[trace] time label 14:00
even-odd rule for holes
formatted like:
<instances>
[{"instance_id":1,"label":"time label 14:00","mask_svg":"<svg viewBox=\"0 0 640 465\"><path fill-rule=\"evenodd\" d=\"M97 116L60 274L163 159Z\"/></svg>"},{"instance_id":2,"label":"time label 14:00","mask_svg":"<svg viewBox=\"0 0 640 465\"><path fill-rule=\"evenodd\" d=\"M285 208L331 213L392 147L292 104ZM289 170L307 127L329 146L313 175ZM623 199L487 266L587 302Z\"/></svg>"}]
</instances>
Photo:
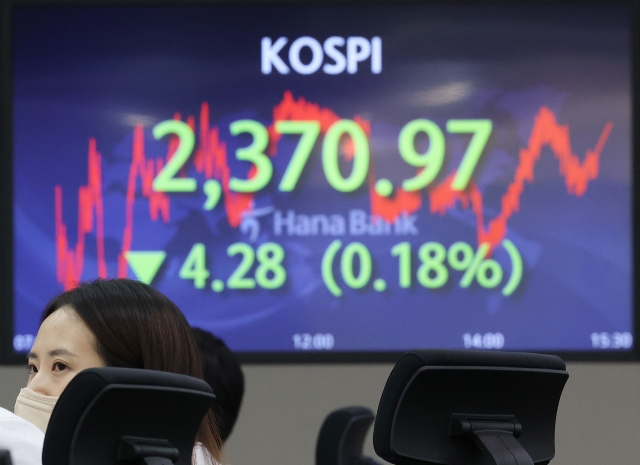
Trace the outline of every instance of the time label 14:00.
<instances>
[{"instance_id":1,"label":"time label 14:00","mask_svg":"<svg viewBox=\"0 0 640 465\"><path fill-rule=\"evenodd\" d=\"M361 187L367 178L370 161L370 150L368 137L363 128L353 120L343 119L335 122L326 130L322 144L322 166L329 185L339 192L352 192ZM418 170L416 176L404 180L401 187L406 191L416 191L427 187L437 177L444 162L446 143L444 132L435 122L425 119L417 119L409 122L401 129L398 139L399 154L406 163ZM251 163L253 174L247 179L231 177L228 184L229 189L234 192L251 193L262 190L273 178L273 167L270 157L266 153L270 142L268 129L256 120L239 120L231 123L229 129L232 136L247 134L253 139L249 146L237 149L235 153L237 159ZM153 189L162 192L194 192L198 188L196 179L187 177L176 177L191 156L195 145L195 136L192 128L180 120L166 120L153 127L153 135L157 140L171 134L178 137L178 147L169 161L160 171L153 181ZM288 192L295 189L312 151L321 133L320 121L287 121L276 121L274 129L278 134L300 136L298 143L278 185L280 191ZM451 119L446 122L446 132L452 134L472 134L471 139L451 184L452 189L460 191L466 188L486 146L492 131L492 121L487 119ZM340 172L339 161L340 145L344 141L350 142L351 173L346 177ZM379 179L374 186L379 195L388 196L394 191L391 182L385 179ZM424 134L428 139L428 149L422 153L416 150L416 138ZM203 186L208 195L214 190L211 184L217 181L210 180Z\"/></svg>"},{"instance_id":2,"label":"time label 14:00","mask_svg":"<svg viewBox=\"0 0 640 465\"><path fill-rule=\"evenodd\" d=\"M466 242L455 242L447 248L438 242L426 242L417 249L417 262L415 258L416 253L409 242L401 242L390 248L389 254L397 259L397 276L393 279L401 289L411 288L415 282L426 289L439 289L449 281L451 274L450 270L461 272L459 287L468 288L474 281L487 290L500 286L503 296L509 296L516 290L522 279L522 260L517 248L506 238L502 244L511 259L511 271L506 278L502 265L495 260L487 257L489 252L489 244L482 244L476 251ZM226 289L250 290L256 287L271 290L277 289L286 284L285 251L278 243L268 242L255 248L245 243L239 242L230 245L226 250L228 257L240 256L240 261L226 281L216 278L210 280L211 289L217 293ZM336 297L344 295L335 275L348 287L356 290L363 289L371 283L374 290L381 292L387 290L387 281L382 277L373 277L373 259L367 246L359 242L352 242L343 247L341 240L334 240L326 249L320 264L320 271L326 288ZM211 275L209 270L205 243L195 243L179 269L179 278L192 281L195 288L204 290Z\"/></svg>"}]
</instances>

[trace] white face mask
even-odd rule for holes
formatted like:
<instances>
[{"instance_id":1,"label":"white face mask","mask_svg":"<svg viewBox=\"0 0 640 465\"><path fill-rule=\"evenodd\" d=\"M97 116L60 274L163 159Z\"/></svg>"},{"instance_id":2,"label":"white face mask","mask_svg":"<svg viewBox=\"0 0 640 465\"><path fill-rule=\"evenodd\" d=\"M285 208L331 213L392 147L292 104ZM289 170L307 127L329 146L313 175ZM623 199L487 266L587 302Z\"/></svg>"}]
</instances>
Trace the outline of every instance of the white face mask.
<instances>
[{"instance_id":1,"label":"white face mask","mask_svg":"<svg viewBox=\"0 0 640 465\"><path fill-rule=\"evenodd\" d=\"M48 396L37 393L28 388L22 388L16 400L14 411L15 414L32 423L45 433L51 416L51 413L59 397Z\"/></svg>"}]
</instances>

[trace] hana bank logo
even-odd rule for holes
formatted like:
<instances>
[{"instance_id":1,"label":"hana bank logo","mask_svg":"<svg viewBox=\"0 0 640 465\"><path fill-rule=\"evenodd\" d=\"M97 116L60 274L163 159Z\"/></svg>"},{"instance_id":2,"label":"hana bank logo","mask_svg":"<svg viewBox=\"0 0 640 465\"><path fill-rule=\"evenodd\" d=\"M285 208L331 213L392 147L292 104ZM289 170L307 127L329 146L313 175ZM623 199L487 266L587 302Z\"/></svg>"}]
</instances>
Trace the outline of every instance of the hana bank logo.
<instances>
[{"instance_id":1,"label":"hana bank logo","mask_svg":"<svg viewBox=\"0 0 640 465\"><path fill-rule=\"evenodd\" d=\"M288 50L288 65L280 54L288 43L288 39L284 37L279 38L274 42L269 36L261 39L261 74L271 74L274 68L279 74L289 74L291 69L300 74L307 75L312 74L321 69L326 74L340 74L345 71L350 74L356 74L360 63L370 60L371 73L378 74L382 72L382 42L380 37L373 37L370 41L366 38L357 36L345 38L337 36L328 37L322 44L316 39L308 36L298 38L292 42ZM312 58L306 64L301 58L301 52L307 48L311 53L305 52L305 59Z\"/></svg>"}]
</instances>

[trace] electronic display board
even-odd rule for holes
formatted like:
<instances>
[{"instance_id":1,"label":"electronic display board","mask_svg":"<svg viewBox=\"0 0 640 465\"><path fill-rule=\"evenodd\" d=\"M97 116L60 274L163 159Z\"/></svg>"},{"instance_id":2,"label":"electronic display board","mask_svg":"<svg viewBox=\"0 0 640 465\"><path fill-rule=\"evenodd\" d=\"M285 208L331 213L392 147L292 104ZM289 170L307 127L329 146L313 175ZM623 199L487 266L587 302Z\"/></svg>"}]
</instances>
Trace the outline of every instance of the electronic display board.
<instances>
[{"instance_id":1,"label":"electronic display board","mask_svg":"<svg viewBox=\"0 0 640 465\"><path fill-rule=\"evenodd\" d=\"M13 4L10 14L12 257L12 343L14 354L29 351L46 301L80 281L120 277L140 279L174 299L191 324L216 333L247 360L340 359L381 359L414 348L461 348L586 354L634 352L633 233L633 14L630 4L511 4L235 4L77 5Z\"/></svg>"}]
</instances>

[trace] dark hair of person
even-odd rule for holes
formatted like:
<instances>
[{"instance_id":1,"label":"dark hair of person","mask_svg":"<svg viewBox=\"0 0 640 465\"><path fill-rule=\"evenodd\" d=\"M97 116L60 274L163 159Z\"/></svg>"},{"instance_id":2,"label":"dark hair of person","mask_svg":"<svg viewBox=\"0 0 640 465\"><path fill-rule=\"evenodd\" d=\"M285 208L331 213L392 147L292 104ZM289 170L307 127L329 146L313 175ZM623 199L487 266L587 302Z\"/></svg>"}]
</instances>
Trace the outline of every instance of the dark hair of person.
<instances>
[{"instance_id":1,"label":"dark hair of person","mask_svg":"<svg viewBox=\"0 0 640 465\"><path fill-rule=\"evenodd\" d=\"M95 336L97 352L106 366L149 369L187 375L203 379L201 355L189 325L179 308L167 297L144 283L127 279L111 279L79 284L76 288L64 292L48 303L42 315L42 321L61 307L71 306ZM202 422L196 439L208 450L215 459L219 459L221 442L214 411L210 408Z\"/></svg>"},{"instance_id":2,"label":"dark hair of person","mask_svg":"<svg viewBox=\"0 0 640 465\"><path fill-rule=\"evenodd\" d=\"M204 380L211 386L216 397L215 409L218 421L221 439L224 444L231 433L238 416L244 393L244 376L237 358L222 340L209 332L198 328L192 328L198 346L202 354Z\"/></svg>"}]
</instances>

